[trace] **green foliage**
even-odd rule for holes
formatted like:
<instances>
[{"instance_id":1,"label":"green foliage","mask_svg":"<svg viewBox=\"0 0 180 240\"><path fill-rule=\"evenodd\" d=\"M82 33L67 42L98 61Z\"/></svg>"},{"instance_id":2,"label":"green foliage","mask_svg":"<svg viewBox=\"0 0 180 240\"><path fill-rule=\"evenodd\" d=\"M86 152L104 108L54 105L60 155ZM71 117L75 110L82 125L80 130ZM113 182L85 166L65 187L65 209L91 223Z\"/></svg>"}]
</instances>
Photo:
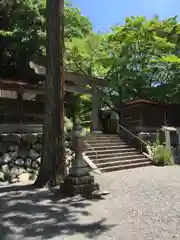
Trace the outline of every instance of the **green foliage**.
<instances>
[{"instance_id":1,"label":"green foliage","mask_svg":"<svg viewBox=\"0 0 180 240\"><path fill-rule=\"evenodd\" d=\"M12 0L6 1L7 0L2 0L0 4L0 10L1 8L0 17L1 28L0 33L0 53L0 59L1 77L5 77L24 80L32 82L37 82L37 77L34 73L29 67L29 62L33 61L41 63L44 63L45 59L45 47L46 43L45 22L46 17L45 0L22 0L16 1ZM74 37L78 37L82 38L91 32L92 26L90 22L87 17L83 17L78 9L72 7L71 3L65 3L65 41L69 40Z\"/></svg>"},{"instance_id":2,"label":"green foliage","mask_svg":"<svg viewBox=\"0 0 180 240\"><path fill-rule=\"evenodd\" d=\"M106 70L102 68L102 64L100 63L101 59L106 55L105 51L103 51L103 47L104 37L105 36L92 33L87 36L88 37L82 38L74 38L66 44L66 67L71 71L75 71L85 75L93 76L97 76L99 77L104 74L103 73L103 69L104 71Z\"/></svg>"},{"instance_id":3,"label":"green foliage","mask_svg":"<svg viewBox=\"0 0 180 240\"><path fill-rule=\"evenodd\" d=\"M64 119L64 129L66 133L72 130L73 129L73 125L72 121L65 116Z\"/></svg>"},{"instance_id":4,"label":"green foliage","mask_svg":"<svg viewBox=\"0 0 180 240\"><path fill-rule=\"evenodd\" d=\"M105 93L112 104L118 108L126 101L137 98L144 99L150 99L160 101L177 101L179 94L179 70L180 64L178 55L179 51L179 35L180 27L176 17L161 21L156 17L150 20L147 20L143 17L132 17L126 19L126 24L122 26L117 26L112 29L112 33L108 35L106 50L108 53L107 58L103 59L102 63L105 68L109 68L107 78L109 81L109 90Z\"/></svg>"},{"instance_id":5,"label":"green foliage","mask_svg":"<svg viewBox=\"0 0 180 240\"><path fill-rule=\"evenodd\" d=\"M171 149L167 149L167 147L160 143L159 134L158 136L157 134L156 139L151 148L152 156L153 160L155 165L161 165L159 166L169 165L174 163L173 154Z\"/></svg>"},{"instance_id":6,"label":"green foliage","mask_svg":"<svg viewBox=\"0 0 180 240\"><path fill-rule=\"evenodd\" d=\"M104 34L97 34L92 32L92 25L88 18L81 15L80 10L72 6L71 2L65 2L65 44L66 48L65 57L65 69L70 71L101 78L105 78L108 82L107 88L101 89L102 104L107 105L120 113L121 106L126 102L135 98L148 99L163 102L179 102L180 96L180 60L179 56L180 48L180 25L177 20L177 17L172 17L161 21L157 16L152 19L148 20L144 16L127 18L124 25L118 25L113 27L111 32ZM44 64L46 55L45 46L46 38L45 27L46 11L45 0L21 0L17 1L11 0L1 0L0 7L0 21L1 25L0 36L0 61L1 77L5 77L24 80L36 83L39 79L29 67L30 60ZM78 116L84 121L90 120L91 100L91 95L68 94L67 117Z\"/></svg>"}]
</instances>

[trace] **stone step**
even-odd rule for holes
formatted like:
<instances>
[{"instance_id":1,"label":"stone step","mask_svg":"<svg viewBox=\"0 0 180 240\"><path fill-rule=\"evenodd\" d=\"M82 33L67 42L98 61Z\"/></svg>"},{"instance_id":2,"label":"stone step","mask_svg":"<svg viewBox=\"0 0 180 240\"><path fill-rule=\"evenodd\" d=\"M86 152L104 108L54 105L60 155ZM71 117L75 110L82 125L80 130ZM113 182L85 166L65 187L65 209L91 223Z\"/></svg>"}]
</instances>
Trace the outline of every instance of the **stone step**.
<instances>
[{"instance_id":1,"label":"stone step","mask_svg":"<svg viewBox=\"0 0 180 240\"><path fill-rule=\"evenodd\" d=\"M130 155L140 153L136 150L132 149L132 151L130 148L126 148L125 147L126 151L122 151L122 149L114 149L116 150L112 149L101 150L97 150L93 149L96 151L91 150L87 150L85 153L87 154L85 155L91 156L99 154L97 155L105 154L103 155L107 154L111 154L113 153L121 155Z\"/></svg>"},{"instance_id":2,"label":"stone step","mask_svg":"<svg viewBox=\"0 0 180 240\"><path fill-rule=\"evenodd\" d=\"M115 171L128 169L140 167L143 167L152 165L152 162L150 161L147 161L143 162L130 164L120 165L107 167L101 168L99 169L103 172L110 172Z\"/></svg>"},{"instance_id":3,"label":"stone step","mask_svg":"<svg viewBox=\"0 0 180 240\"><path fill-rule=\"evenodd\" d=\"M91 140L95 141L94 140L98 141L105 140L120 140L120 137L119 136L111 137L103 137L105 136L101 137L90 137L90 136L86 139Z\"/></svg>"},{"instance_id":4,"label":"stone step","mask_svg":"<svg viewBox=\"0 0 180 240\"><path fill-rule=\"evenodd\" d=\"M123 144L127 144L128 143L118 140L113 140L115 141L108 140L104 141L103 139L103 141L99 141L95 140L91 141L87 140L89 141L85 141L89 144L92 145L110 145L115 144L113 145L118 144L119 145Z\"/></svg>"},{"instance_id":5,"label":"stone step","mask_svg":"<svg viewBox=\"0 0 180 240\"><path fill-rule=\"evenodd\" d=\"M121 149L121 151L124 151L131 150L129 151L136 150L136 148L131 148L126 145L123 146L119 145L114 145L110 146L93 146L95 147L91 146L88 147L89 151L91 150L95 150L96 152L100 150L107 150L111 149L116 150Z\"/></svg>"},{"instance_id":6,"label":"stone step","mask_svg":"<svg viewBox=\"0 0 180 240\"><path fill-rule=\"evenodd\" d=\"M117 135L107 134L98 134L96 135L90 135L89 139L87 139L87 142L89 146L86 152L85 152L88 157L93 161L102 172L106 172L110 171L121 170L131 168L146 166L148 166L152 164L152 162L142 154L134 147L129 145L124 141Z\"/></svg>"},{"instance_id":7,"label":"stone step","mask_svg":"<svg viewBox=\"0 0 180 240\"><path fill-rule=\"evenodd\" d=\"M114 141L118 140L119 142L120 138L120 137L109 138L103 137L101 138L87 138L87 140L92 141L92 140L95 141Z\"/></svg>"},{"instance_id":8,"label":"stone step","mask_svg":"<svg viewBox=\"0 0 180 240\"><path fill-rule=\"evenodd\" d=\"M113 151L122 151L120 152L124 151L122 150L127 151L127 149L130 149L130 151L134 150L134 151L137 149L133 148L129 148L129 147L125 145L121 146L123 145L115 146L114 145L110 146L106 147L108 146L89 146L85 149L87 149L87 152L94 151L98 152L101 151L101 152L104 151L112 150Z\"/></svg>"},{"instance_id":9,"label":"stone step","mask_svg":"<svg viewBox=\"0 0 180 240\"><path fill-rule=\"evenodd\" d=\"M111 138L115 137L119 137L119 135L117 134L91 134L91 132L88 136L95 138L97 137L101 138L102 137L110 138L113 137Z\"/></svg>"},{"instance_id":10,"label":"stone step","mask_svg":"<svg viewBox=\"0 0 180 240\"><path fill-rule=\"evenodd\" d=\"M124 145L122 144L126 145L128 144L124 142L117 140L119 141L87 141L88 144L93 146L97 145L101 145L99 146L104 145L111 146L112 144L117 145Z\"/></svg>"},{"instance_id":11,"label":"stone step","mask_svg":"<svg viewBox=\"0 0 180 240\"><path fill-rule=\"evenodd\" d=\"M97 164L96 164L99 169L103 169L107 167L119 166L124 165L133 164L140 163L149 162L151 163L151 161L150 161L146 158L145 157L143 158L132 159L124 160L114 161L112 160L108 162L105 162L101 163L97 162Z\"/></svg>"},{"instance_id":12,"label":"stone step","mask_svg":"<svg viewBox=\"0 0 180 240\"><path fill-rule=\"evenodd\" d=\"M98 162L107 161L107 162L115 160L121 160L132 159L141 158L145 158L145 156L141 154L139 154L135 153L137 154L128 155L122 156L124 155L114 154L109 155L111 154L109 154L105 155L107 154L102 155L104 154L98 155L99 154L91 156L90 157L90 158L92 161L95 160Z\"/></svg>"}]
</instances>

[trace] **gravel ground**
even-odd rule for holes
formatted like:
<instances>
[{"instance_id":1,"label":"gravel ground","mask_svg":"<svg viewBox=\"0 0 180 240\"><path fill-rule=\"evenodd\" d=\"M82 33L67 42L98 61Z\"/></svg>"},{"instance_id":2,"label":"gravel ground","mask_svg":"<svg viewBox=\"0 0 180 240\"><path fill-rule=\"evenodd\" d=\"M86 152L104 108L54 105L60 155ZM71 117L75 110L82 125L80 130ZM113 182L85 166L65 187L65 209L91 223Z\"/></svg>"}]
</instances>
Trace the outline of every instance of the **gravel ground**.
<instances>
[{"instance_id":1,"label":"gravel ground","mask_svg":"<svg viewBox=\"0 0 180 240\"><path fill-rule=\"evenodd\" d=\"M106 196L104 200L84 200L79 197L61 199L46 190L36 191L23 186L11 185L12 186L0 185L0 212L1 216L0 221L0 240L19 240L23 239L28 240L34 239L39 240L64 240L81 240L85 239L102 240L170 240L176 239L180 240L180 169L178 166L160 167L155 167L151 166L147 167L104 174L95 178L101 185L101 190L108 190L110 194Z\"/></svg>"}]
</instances>

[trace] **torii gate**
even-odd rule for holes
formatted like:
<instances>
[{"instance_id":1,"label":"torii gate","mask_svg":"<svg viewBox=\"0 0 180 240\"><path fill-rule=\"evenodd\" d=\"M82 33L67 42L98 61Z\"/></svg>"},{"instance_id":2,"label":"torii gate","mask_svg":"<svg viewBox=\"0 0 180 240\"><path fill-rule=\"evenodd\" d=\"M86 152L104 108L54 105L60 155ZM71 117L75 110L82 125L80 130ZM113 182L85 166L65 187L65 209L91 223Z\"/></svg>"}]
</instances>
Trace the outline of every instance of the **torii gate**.
<instances>
[{"instance_id":1,"label":"torii gate","mask_svg":"<svg viewBox=\"0 0 180 240\"><path fill-rule=\"evenodd\" d=\"M65 80L65 83L72 82L76 85L74 86L70 86L66 84L65 85L65 91L70 92L83 93L92 94L92 112L91 116L92 126L92 131L95 132L100 132L100 126L99 115L98 115L100 107L101 102L100 101L99 87L105 87L107 86L107 82L103 79L95 78L96 77L85 76L81 75L81 74L69 72L65 72L64 76ZM29 64L32 69L34 69L35 73L39 75L46 75L46 69L45 67L35 63L31 61ZM91 87L84 87L84 85L88 85Z\"/></svg>"}]
</instances>

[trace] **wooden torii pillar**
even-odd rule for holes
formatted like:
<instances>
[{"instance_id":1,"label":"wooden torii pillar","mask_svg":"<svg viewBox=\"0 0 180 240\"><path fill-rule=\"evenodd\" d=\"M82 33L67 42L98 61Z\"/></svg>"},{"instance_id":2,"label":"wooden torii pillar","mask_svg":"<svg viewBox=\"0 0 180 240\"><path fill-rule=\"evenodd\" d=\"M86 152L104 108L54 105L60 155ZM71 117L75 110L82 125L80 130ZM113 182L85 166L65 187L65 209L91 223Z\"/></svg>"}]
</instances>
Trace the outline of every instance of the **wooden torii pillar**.
<instances>
[{"instance_id":1,"label":"wooden torii pillar","mask_svg":"<svg viewBox=\"0 0 180 240\"><path fill-rule=\"evenodd\" d=\"M101 104L100 99L100 95L99 91L97 87L93 87L92 90L92 106L91 121L92 121L91 130L94 133L101 133L100 126L99 111L101 106L100 106Z\"/></svg>"}]
</instances>

